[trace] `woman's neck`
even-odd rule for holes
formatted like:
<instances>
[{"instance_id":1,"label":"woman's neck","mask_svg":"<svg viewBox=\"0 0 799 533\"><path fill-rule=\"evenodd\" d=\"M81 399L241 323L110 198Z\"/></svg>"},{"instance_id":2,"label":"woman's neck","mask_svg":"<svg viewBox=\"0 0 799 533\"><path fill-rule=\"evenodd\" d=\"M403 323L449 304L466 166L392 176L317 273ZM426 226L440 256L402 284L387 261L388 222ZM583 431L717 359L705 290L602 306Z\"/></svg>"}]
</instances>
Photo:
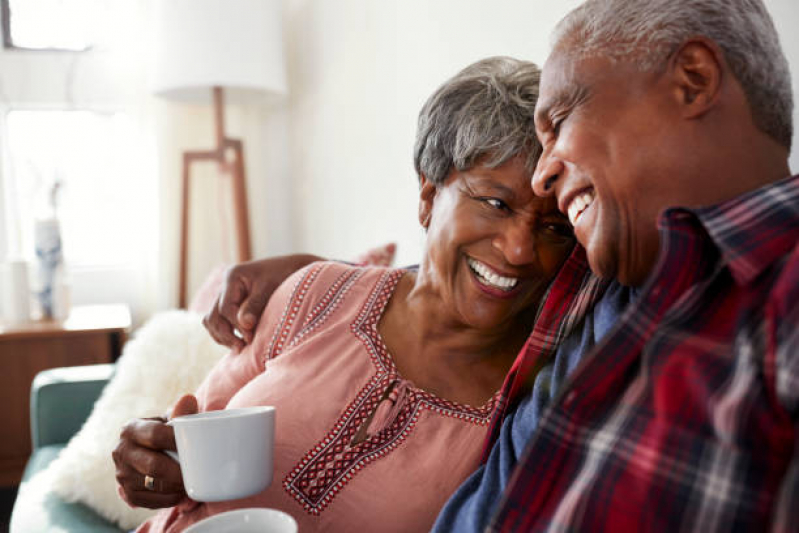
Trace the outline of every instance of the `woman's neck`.
<instances>
[{"instance_id":1,"label":"woman's neck","mask_svg":"<svg viewBox=\"0 0 799 533\"><path fill-rule=\"evenodd\" d=\"M472 405L482 405L501 385L506 374L527 337L533 320L534 309L492 329L479 329L460 321L453 311L434 288L427 284L423 274L408 273L400 280L379 324L380 333L402 375L420 387L444 398Z\"/></svg>"}]
</instances>

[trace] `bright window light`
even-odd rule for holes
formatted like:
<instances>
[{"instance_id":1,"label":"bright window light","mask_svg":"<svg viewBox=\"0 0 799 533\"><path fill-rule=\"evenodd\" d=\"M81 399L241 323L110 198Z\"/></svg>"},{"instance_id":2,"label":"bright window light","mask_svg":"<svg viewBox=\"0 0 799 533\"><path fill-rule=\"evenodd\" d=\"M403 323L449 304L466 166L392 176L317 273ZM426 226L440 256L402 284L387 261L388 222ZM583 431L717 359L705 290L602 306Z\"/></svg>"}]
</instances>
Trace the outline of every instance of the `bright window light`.
<instances>
[{"instance_id":1,"label":"bright window light","mask_svg":"<svg viewBox=\"0 0 799 533\"><path fill-rule=\"evenodd\" d=\"M84 50L96 44L103 27L102 20L106 15L107 4L114 3L107 0L5 0L9 4L10 36L13 47L37 49Z\"/></svg>"},{"instance_id":2,"label":"bright window light","mask_svg":"<svg viewBox=\"0 0 799 533\"><path fill-rule=\"evenodd\" d=\"M19 241L25 251L33 251L32 232L35 218L50 214L50 192L56 182L60 182L57 209L68 268L126 266L136 264L142 249L142 239L151 238L157 208L152 188L154 180L147 178L141 164L142 142L137 136L138 129L126 113L101 113L83 110L13 110L7 113L8 144L14 193L14 214L19 222Z\"/></svg>"}]
</instances>

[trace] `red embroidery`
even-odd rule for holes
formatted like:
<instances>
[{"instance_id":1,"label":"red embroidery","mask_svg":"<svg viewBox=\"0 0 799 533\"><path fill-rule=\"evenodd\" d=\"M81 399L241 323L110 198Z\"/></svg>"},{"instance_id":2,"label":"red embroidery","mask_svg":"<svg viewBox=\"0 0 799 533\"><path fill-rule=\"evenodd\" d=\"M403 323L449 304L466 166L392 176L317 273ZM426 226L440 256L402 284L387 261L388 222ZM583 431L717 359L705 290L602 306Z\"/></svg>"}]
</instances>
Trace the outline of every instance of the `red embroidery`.
<instances>
[{"instance_id":1,"label":"red embroidery","mask_svg":"<svg viewBox=\"0 0 799 533\"><path fill-rule=\"evenodd\" d=\"M390 385L401 378L379 334L377 327L380 318L403 272L392 270L383 274L351 325L351 331L361 340L376 368L376 374L347 407L327 435L308 452L283 480L284 489L298 501L309 514L319 515L353 477L370 463L389 454L404 442L414 427L421 411L428 410L484 426L489 422L497 397L493 397L485 406L476 408L441 399L434 395L413 387L408 389L406 400L394 419L385 427L356 445L350 445L360 428L375 410ZM334 284L304 322L303 336L315 330L325 317L329 317L348 289L360 276L343 275Z\"/></svg>"},{"instance_id":2,"label":"red embroidery","mask_svg":"<svg viewBox=\"0 0 799 533\"><path fill-rule=\"evenodd\" d=\"M289 346L293 346L297 344L315 330L319 328L336 309L354 283L362 276L363 269L352 269L345 272L335 281L308 315L303 323L302 329L297 333L289 344Z\"/></svg>"},{"instance_id":3,"label":"red embroidery","mask_svg":"<svg viewBox=\"0 0 799 533\"><path fill-rule=\"evenodd\" d=\"M313 283L324 265L317 265L310 268L306 273L296 284L294 288L277 327L276 328L265 354L265 359L268 361L282 352L287 342L287 338L296 319L301 304L304 300L309 288Z\"/></svg>"}]
</instances>

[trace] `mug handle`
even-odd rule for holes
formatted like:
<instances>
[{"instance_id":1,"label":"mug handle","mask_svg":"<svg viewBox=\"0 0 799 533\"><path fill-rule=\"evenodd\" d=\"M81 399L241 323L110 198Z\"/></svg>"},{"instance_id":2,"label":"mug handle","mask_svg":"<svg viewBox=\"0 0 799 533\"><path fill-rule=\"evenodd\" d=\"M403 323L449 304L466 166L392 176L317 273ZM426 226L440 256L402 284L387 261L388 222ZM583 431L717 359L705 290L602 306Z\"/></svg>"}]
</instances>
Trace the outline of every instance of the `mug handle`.
<instances>
[{"instance_id":1,"label":"mug handle","mask_svg":"<svg viewBox=\"0 0 799 533\"><path fill-rule=\"evenodd\" d=\"M179 455L176 451L166 450L162 450L162 451L180 465ZM174 427L172 420L168 420L165 424Z\"/></svg>"},{"instance_id":2,"label":"mug handle","mask_svg":"<svg viewBox=\"0 0 799 533\"><path fill-rule=\"evenodd\" d=\"M162 450L162 452L169 456L171 458L176 462L180 464L179 456L177 452L169 450Z\"/></svg>"}]
</instances>

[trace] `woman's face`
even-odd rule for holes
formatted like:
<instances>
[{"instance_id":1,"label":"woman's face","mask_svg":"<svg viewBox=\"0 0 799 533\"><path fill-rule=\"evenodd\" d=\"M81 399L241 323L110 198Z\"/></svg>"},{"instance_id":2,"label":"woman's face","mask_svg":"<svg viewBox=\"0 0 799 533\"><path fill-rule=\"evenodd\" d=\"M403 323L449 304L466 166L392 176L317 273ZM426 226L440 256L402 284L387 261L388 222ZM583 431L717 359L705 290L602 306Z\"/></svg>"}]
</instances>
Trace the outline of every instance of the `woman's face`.
<instances>
[{"instance_id":1,"label":"woman's face","mask_svg":"<svg viewBox=\"0 0 799 533\"><path fill-rule=\"evenodd\" d=\"M527 170L521 157L517 157L494 170L480 165L463 172L453 170L443 185L437 187L422 177L420 220L428 227L425 259L422 270L445 302L461 322L477 328L491 328L506 325L508 321L539 302L549 282L574 246L572 229L565 216L559 212L554 198L540 198L534 195L530 183L531 173Z\"/></svg>"}]
</instances>

